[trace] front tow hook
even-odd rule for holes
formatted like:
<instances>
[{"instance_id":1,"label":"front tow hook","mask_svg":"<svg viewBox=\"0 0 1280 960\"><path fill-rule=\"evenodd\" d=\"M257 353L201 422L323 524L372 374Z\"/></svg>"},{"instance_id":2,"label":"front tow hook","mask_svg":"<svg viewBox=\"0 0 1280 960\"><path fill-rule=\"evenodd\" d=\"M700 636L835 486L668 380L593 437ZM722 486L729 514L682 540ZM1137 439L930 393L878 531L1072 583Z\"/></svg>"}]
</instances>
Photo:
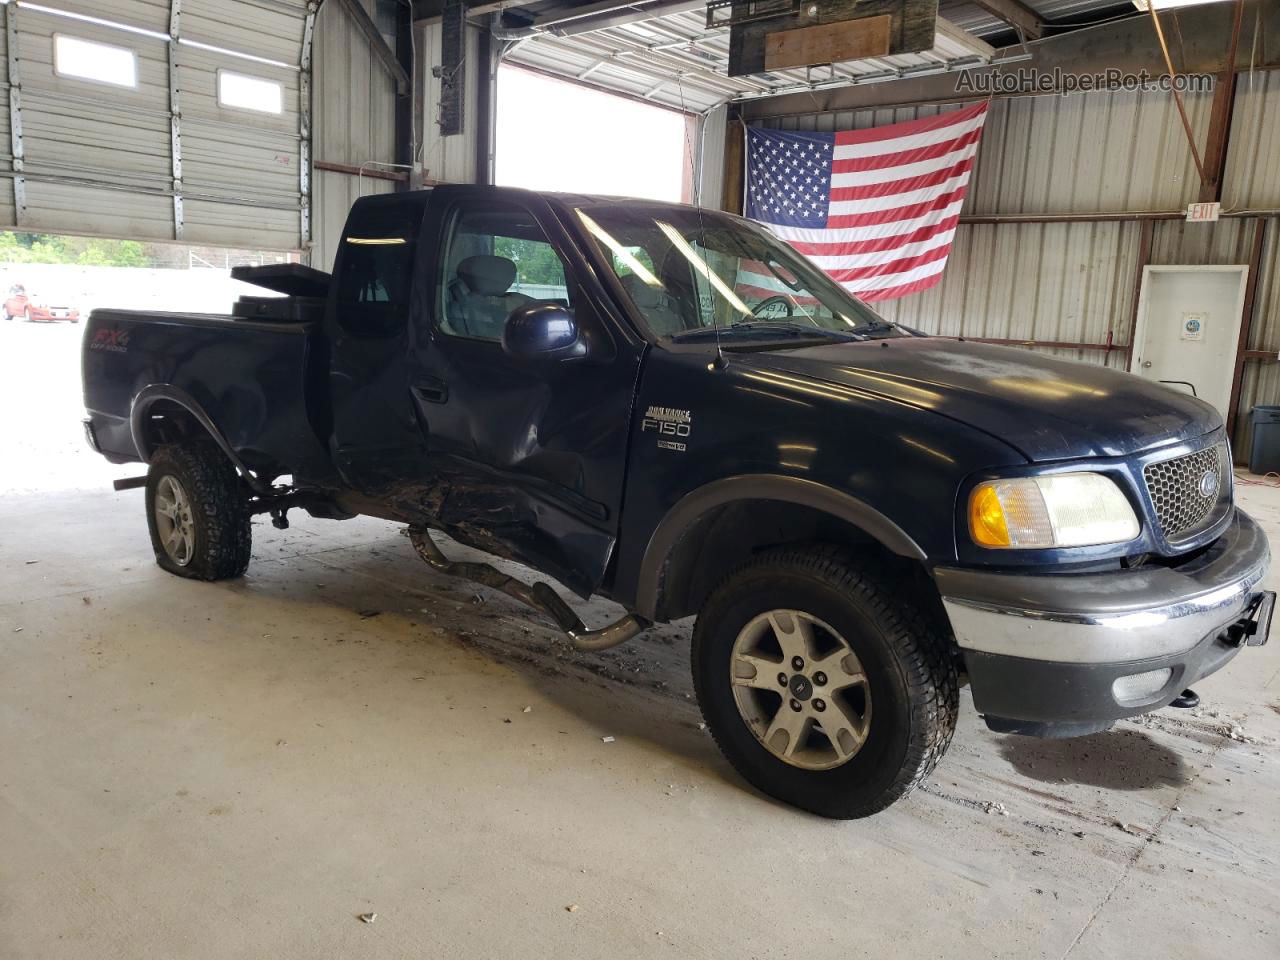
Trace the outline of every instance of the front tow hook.
<instances>
[{"instance_id":1,"label":"front tow hook","mask_svg":"<svg viewBox=\"0 0 1280 960\"><path fill-rule=\"evenodd\" d=\"M1199 706L1201 702L1200 696L1192 689L1188 688L1182 692L1179 696L1172 700L1169 706L1181 709L1192 709Z\"/></svg>"}]
</instances>

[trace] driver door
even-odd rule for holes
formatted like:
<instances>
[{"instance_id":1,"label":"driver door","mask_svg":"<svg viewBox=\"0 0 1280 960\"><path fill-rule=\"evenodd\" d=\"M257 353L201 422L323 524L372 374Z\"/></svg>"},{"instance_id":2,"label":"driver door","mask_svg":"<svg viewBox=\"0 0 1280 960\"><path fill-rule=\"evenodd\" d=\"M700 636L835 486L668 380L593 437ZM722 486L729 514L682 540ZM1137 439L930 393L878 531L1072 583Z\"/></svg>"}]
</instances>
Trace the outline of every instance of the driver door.
<instances>
[{"instance_id":1,"label":"driver door","mask_svg":"<svg viewBox=\"0 0 1280 960\"><path fill-rule=\"evenodd\" d=\"M630 416L643 345L624 333L613 305L544 200L530 195L479 188L440 188L424 234L435 249L424 261L434 273L418 321L413 402L427 440L429 468L438 487L435 512L442 527L462 542L542 569L585 597L603 581L617 537ZM516 359L503 350L502 335L507 315L520 305L551 300L571 310L586 348L583 357Z\"/></svg>"}]
</instances>

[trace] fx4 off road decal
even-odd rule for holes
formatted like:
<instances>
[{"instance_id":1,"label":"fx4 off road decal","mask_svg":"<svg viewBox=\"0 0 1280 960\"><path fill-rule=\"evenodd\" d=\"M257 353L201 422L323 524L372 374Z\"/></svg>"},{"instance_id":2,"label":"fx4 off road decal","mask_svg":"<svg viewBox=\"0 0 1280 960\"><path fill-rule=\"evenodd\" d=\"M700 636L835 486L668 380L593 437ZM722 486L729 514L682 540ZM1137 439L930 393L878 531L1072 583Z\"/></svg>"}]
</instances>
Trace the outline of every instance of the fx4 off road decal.
<instances>
[{"instance_id":1,"label":"fx4 off road decal","mask_svg":"<svg viewBox=\"0 0 1280 960\"><path fill-rule=\"evenodd\" d=\"M90 350L123 353L128 352L129 332L118 328L100 328L95 333L92 340L88 345Z\"/></svg>"},{"instance_id":2,"label":"fx4 off road decal","mask_svg":"<svg viewBox=\"0 0 1280 960\"><path fill-rule=\"evenodd\" d=\"M642 420L641 433L653 431L657 434L657 446L661 449L667 449L682 452L686 450L686 445L683 441L691 435L691 411L659 406L650 406Z\"/></svg>"}]
</instances>

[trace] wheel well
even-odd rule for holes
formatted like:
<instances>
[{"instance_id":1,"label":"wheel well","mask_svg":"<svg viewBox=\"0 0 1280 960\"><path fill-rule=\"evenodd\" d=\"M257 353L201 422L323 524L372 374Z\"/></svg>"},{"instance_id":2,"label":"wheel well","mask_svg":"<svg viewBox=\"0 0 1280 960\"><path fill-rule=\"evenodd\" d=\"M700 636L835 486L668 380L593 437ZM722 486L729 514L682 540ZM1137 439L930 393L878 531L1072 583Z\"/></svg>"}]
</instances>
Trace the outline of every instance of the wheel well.
<instances>
[{"instance_id":1,"label":"wheel well","mask_svg":"<svg viewBox=\"0 0 1280 960\"><path fill-rule=\"evenodd\" d=\"M135 437L141 457L148 462L158 446L166 444L184 443L203 438L216 443L226 452L224 444L194 412L182 403L171 398L161 397L149 402L143 411L139 424L139 436ZM253 450L242 450L237 453L239 470L240 464L269 481L281 473L277 464L268 457ZM235 463L235 458L228 456Z\"/></svg>"},{"instance_id":2,"label":"wheel well","mask_svg":"<svg viewBox=\"0 0 1280 960\"><path fill-rule=\"evenodd\" d=\"M165 399L157 399L148 405L141 420L141 435L135 439L146 449L138 451L148 461L157 447L165 444L180 443L207 433L204 427L191 411L176 401Z\"/></svg>"},{"instance_id":3,"label":"wheel well","mask_svg":"<svg viewBox=\"0 0 1280 960\"><path fill-rule=\"evenodd\" d=\"M835 544L863 554L873 554L883 558L885 565L901 569L901 575L913 578L926 572L918 561L895 554L860 527L817 508L782 500L747 499L734 501L709 510L690 525L668 554L661 577L656 612L658 620L673 620L694 614L721 580L755 554L772 547L801 544Z\"/></svg>"}]
</instances>

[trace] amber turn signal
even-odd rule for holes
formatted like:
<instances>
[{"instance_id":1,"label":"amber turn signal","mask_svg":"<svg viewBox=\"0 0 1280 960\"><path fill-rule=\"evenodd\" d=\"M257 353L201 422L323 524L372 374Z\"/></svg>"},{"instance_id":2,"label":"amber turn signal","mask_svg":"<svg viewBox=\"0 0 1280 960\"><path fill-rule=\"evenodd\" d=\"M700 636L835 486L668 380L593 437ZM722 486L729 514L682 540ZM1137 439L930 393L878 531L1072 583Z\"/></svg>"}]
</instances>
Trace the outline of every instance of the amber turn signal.
<instances>
[{"instance_id":1,"label":"amber turn signal","mask_svg":"<svg viewBox=\"0 0 1280 960\"><path fill-rule=\"evenodd\" d=\"M971 537L977 545L990 547L1009 547L1011 542L1003 507L995 487L988 485L978 488L970 499L969 508L969 522Z\"/></svg>"}]
</instances>

